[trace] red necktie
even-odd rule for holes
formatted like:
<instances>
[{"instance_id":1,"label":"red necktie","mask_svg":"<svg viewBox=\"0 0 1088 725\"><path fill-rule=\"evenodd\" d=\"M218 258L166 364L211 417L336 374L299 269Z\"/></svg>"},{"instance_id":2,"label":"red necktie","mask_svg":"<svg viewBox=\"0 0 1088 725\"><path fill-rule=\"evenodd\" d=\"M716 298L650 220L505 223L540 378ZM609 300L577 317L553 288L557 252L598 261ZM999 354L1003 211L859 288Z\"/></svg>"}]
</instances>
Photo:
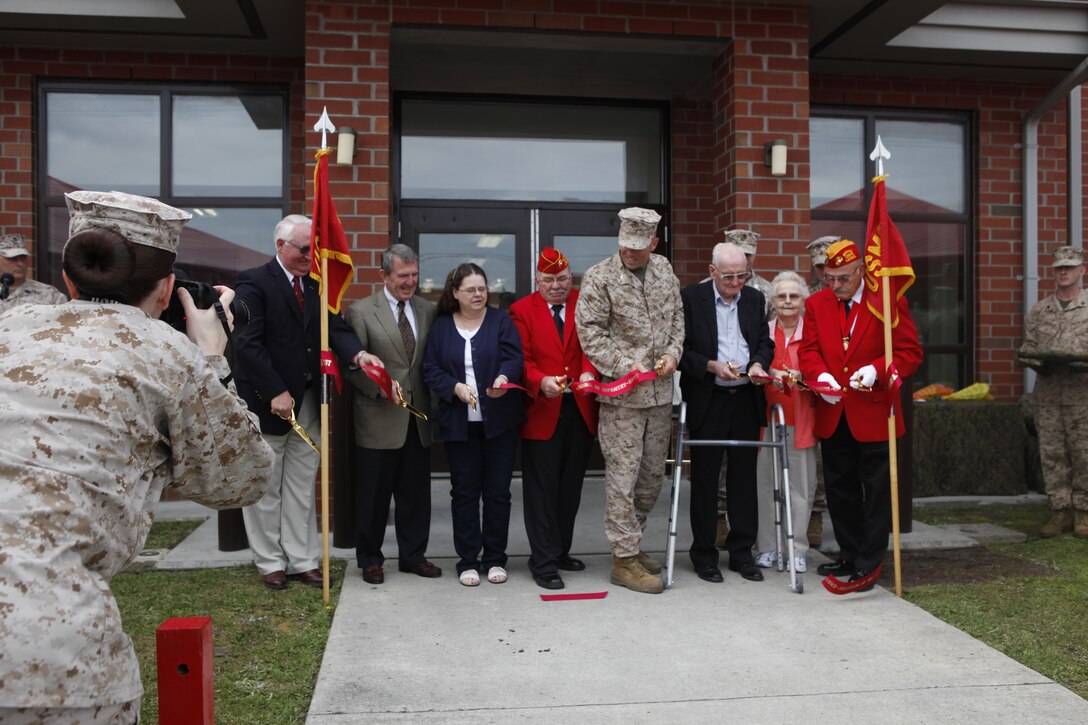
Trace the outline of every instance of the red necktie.
<instances>
[{"instance_id":1,"label":"red necktie","mask_svg":"<svg viewBox=\"0 0 1088 725\"><path fill-rule=\"evenodd\" d=\"M293 279L293 289L300 309L304 309L304 298L299 276L298 278L296 275Z\"/></svg>"}]
</instances>

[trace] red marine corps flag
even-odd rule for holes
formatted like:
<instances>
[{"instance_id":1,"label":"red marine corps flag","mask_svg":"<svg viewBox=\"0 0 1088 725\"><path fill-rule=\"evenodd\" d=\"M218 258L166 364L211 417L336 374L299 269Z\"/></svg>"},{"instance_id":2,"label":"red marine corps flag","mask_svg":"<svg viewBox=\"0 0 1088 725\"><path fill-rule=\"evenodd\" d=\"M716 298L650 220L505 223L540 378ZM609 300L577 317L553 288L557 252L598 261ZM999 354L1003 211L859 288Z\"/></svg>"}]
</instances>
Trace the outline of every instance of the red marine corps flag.
<instances>
[{"instance_id":1,"label":"red marine corps flag","mask_svg":"<svg viewBox=\"0 0 1088 725\"><path fill-rule=\"evenodd\" d=\"M353 279L354 271L344 231L333 205L328 185L328 149L325 134L336 131L324 108L322 114L313 130L322 132L322 145L316 156L317 163L314 174L314 198L311 245L313 252L310 275L320 284L321 307L320 322L320 364L323 374L321 384L321 467L321 511L323 600L327 606L330 596L329 503L329 468L328 455L329 433L329 404L328 375L334 376L338 392L341 388L341 379L335 357L329 348L328 335L329 314L339 314L342 297Z\"/></svg>"},{"instance_id":2,"label":"red marine corps flag","mask_svg":"<svg viewBox=\"0 0 1088 725\"><path fill-rule=\"evenodd\" d=\"M882 288L885 284L889 288L890 322L892 328L898 326L897 302L915 281L915 275L903 240L888 213L885 182L886 176L882 173L874 179L874 190L870 210L864 252L865 277L866 291L865 295L867 307L879 320L884 321L886 311ZM887 151L878 138L877 148L872 152L880 159L887 158Z\"/></svg>"}]
</instances>

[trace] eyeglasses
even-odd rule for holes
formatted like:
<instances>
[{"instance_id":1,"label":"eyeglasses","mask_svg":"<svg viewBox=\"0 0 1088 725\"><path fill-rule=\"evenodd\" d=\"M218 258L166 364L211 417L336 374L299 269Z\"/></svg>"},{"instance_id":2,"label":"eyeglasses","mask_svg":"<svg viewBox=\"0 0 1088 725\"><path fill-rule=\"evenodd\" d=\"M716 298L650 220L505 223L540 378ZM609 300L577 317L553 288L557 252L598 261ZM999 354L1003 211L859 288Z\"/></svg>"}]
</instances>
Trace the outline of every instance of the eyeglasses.
<instances>
[{"instance_id":1,"label":"eyeglasses","mask_svg":"<svg viewBox=\"0 0 1088 725\"><path fill-rule=\"evenodd\" d=\"M744 273L726 274L716 270L717 276L725 282L731 284L739 282L745 282L750 278L751 274L746 272Z\"/></svg>"},{"instance_id":2,"label":"eyeglasses","mask_svg":"<svg viewBox=\"0 0 1088 725\"><path fill-rule=\"evenodd\" d=\"M542 276L538 277L538 283L542 286L561 285L566 284L571 282L572 276L568 274L563 275L554 276Z\"/></svg>"},{"instance_id":3,"label":"eyeglasses","mask_svg":"<svg viewBox=\"0 0 1088 725\"><path fill-rule=\"evenodd\" d=\"M478 287L474 288L458 288L457 291L465 294L471 295L479 293L484 295L488 294L488 289L485 287Z\"/></svg>"},{"instance_id":4,"label":"eyeglasses","mask_svg":"<svg viewBox=\"0 0 1088 725\"><path fill-rule=\"evenodd\" d=\"M305 256L308 256L311 250L311 246L309 244L303 245L297 245L292 242L288 240L283 240L285 243L294 248L301 254Z\"/></svg>"},{"instance_id":5,"label":"eyeglasses","mask_svg":"<svg viewBox=\"0 0 1088 725\"><path fill-rule=\"evenodd\" d=\"M838 275L826 274L824 278L828 285L845 284L851 281L856 274L860 271L861 267L859 266L852 271L851 273L843 275Z\"/></svg>"}]
</instances>

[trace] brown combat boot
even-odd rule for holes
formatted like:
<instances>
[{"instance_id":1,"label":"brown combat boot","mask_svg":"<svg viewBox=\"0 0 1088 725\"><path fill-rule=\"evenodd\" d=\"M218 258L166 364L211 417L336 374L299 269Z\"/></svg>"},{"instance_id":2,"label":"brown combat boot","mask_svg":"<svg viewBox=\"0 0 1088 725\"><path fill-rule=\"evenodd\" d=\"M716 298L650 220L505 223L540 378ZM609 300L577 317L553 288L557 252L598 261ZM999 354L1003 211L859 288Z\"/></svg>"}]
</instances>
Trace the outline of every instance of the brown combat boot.
<instances>
[{"instance_id":1,"label":"brown combat boot","mask_svg":"<svg viewBox=\"0 0 1088 725\"><path fill-rule=\"evenodd\" d=\"M823 516L822 512L817 512L813 511L810 515L806 536L809 546L816 549L822 545L823 521Z\"/></svg>"},{"instance_id":2,"label":"brown combat boot","mask_svg":"<svg viewBox=\"0 0 1088 725\"><path fill-rule=\"evenodd\" d=\"M613 556L610 581L614 584L625 587L637 592L657 594L662 592L664 588L662 580L648 573L638 562L638 556L624 557Z\"/></svg>"},{"instance_id":3,"label":"brown combat boot","mask_svg":"<svg viewBox=\"0 0 1088 725\"><path fill-rule=\"evenodd\" d=\"M1067 509L1056 512L1054 515L1042 528L1040 533L1043 538L1053 538L1071 530L1073 526L1073 514L1072 510Z\"/></svg>"},{"instance_id":4,"label":"brown combat boot","mask_svg":"<svg viewBox=\"0 0 1088 725\"><path fill-rule=\"evenodd\" d=\"M1088 511L1080 510L1076 510L1074 513L1074 534L1077 538L1088 539Z\"/></svg>"},{"instance_id":5,"label":"brown combat boot","mask_svg":"<svg viewBox=\"0 0 1088 725\"><path fill-rule=\"evenodd\" d=\"M640 551L636 558L640 566L650 574L657 575L661 573L663 568L660 562L659 562L643 552Z\"/></svg>"},{"instance_id":6,"label":"brown combat boot","mask_svg":"<svg viewBox=\"0 0 1088 725\"><path fill-rule=\"evenodd\" d=\"M726 542L729 532L729 524L727 514L719 514L717 519L715 541L716 548L720 550L725 550Z\"/></svg>"}]
</instances>

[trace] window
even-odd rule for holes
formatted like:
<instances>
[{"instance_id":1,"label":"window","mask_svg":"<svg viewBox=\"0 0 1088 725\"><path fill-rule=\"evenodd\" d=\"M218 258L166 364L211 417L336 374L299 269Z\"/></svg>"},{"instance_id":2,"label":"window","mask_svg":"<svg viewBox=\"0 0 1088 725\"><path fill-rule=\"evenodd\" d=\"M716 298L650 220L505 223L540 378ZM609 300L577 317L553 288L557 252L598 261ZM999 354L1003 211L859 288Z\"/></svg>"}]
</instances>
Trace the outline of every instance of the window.
<instances>
[{"instance_id":1,"label":"window","mask_svg":"<svg viewBox=\"0 0 1088 725\"><path fill-rule=\"evenodd\" d=\"M508 201L613 203L653 205L662 203L664 193L662 139L664 123L661 107L621 105L596 106L558 103L420 98L400 102L400 194L402 199L463 199Z\"/></svg>"},{"instance_id":2,"label":"window","mask_svg":"<svg viewBox=\"0 0 1088 725\"><path fill-rule=\"evenodd\" d=\"M288 208L288 93L285 88L244 86L150 85L123 83L46 82L39 84L37 100L40 145L37 150L39 213L38 277L61 287L61 252L68 235L68 214L63 193L77 189L114 190L154 197L193 214L182 235L177 264L191 277L208 282L232 284L237 271L266 262L274 254L273 230Z\"/></svg>"},{"instance_id":3,"label":"window","mask_svg":"<svg viewBox=\"0 0 1088 725\"><path fill-rule=\"evenodd\" d=\"M868 158L878 135L893 156L885 164L889 212L901 233L916 273L916 283L907 294L926 357L914 380L916 386L937 382L958 389L973 380L972 317L972 229L970 144L970 119L967 115L816 108L810 121L812 236L837 235L860 242L864 239L875 166Z\"/></svg>"}]
</instances>

